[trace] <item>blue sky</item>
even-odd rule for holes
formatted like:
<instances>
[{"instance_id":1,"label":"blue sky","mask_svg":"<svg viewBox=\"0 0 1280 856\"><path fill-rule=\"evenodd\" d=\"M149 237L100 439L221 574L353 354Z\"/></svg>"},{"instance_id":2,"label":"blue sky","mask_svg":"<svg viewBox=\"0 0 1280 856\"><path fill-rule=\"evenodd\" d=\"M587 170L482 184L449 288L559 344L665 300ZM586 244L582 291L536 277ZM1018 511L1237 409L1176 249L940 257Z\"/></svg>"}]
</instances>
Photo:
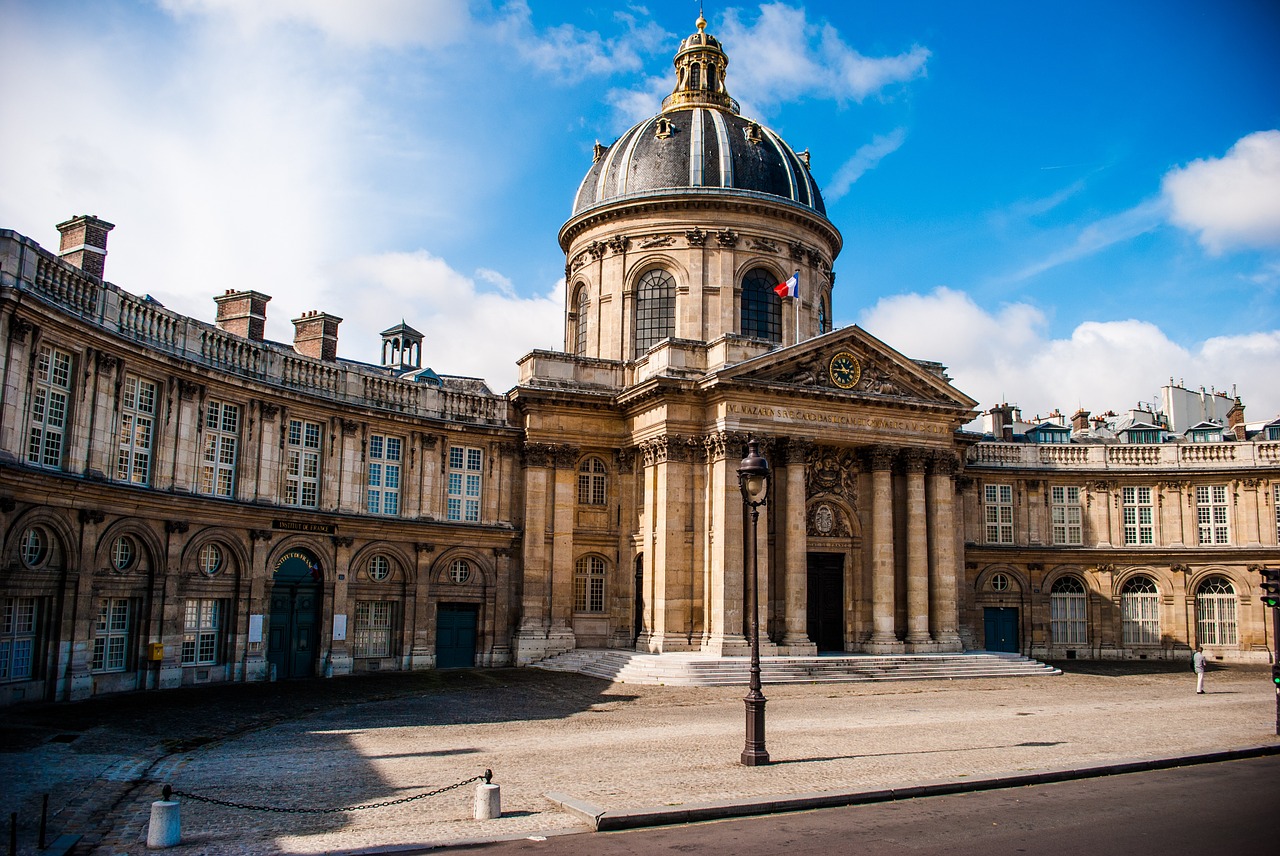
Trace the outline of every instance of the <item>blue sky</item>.
<instances>
[{"instance_id":1,"label":"blue sky","mask_svg":"<svg viewBox=\"0 0 1280 856\"><path fill-rule=\"evenodd\" d=\"M344 357L377 361L380 330L404 319L427 334L425 361L442 373L476 375L503 391L515 381L515 360L532 348L561 348L564 259L555 241L597 139L606 143L656 109L672 84L671 56L699 13L691 0L606 4L384 0L159 0L152 2L0 0L0 81L7 96L0 147L0 224L56 248L56 221L90 212L113 222L107 279L209 321L213 294L248 287L269 293L268 336L289 342L292 318L314 308L342 316L339 351ZM1167 379L1241 393L1250 421L1280 415L1280 4L1272 2L1080 2L705 4L706 17L730 56L727 85L744 109L811 156L832 220L844 235L833 309L837 325L859 324L907 355L947 363L956 384L988 407L1007 399L1030 415L1060 409L1120 410L1151 399Z\"/></svg>"}]
</instances>

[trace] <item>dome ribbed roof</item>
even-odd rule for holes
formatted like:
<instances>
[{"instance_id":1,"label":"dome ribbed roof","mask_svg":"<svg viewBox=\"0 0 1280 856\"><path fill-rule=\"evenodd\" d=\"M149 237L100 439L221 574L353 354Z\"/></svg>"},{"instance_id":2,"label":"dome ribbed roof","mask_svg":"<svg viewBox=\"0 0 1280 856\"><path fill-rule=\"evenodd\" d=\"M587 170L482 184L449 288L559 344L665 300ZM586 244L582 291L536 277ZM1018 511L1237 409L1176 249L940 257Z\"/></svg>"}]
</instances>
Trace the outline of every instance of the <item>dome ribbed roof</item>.
<instances>
[{"instance_id":1,"label":"dome ribbed roof","mask_svg":"<svg viewBox=\"0 0 1280 856\"><path fill-rule=\"evenodd\" d=\"M724 83L729 58L718 41L705 32L706 21L699 17L696 32L682 41L674 58L677 85L664 101L661 113L634 126L608 148L597 144L594 161L574 198L574 217L596 206L636 197L699 193L773 197L808 209L826 218L825 205L808 169L808 154L798 155L773 131L739 114L737 102L729 95Z\"/></svg>"},{"instance_id":2,"label":"dome ribbed roof","mask_svg":"<svg viewBox=\"0 0 1280 856\"><path fill-rule=\"evenodd\" d=\"M803 160L774 131L734 113L710 107L672 109L635 125L597 158L581 184L574 201L574 216L596 205L639 195L656 195L665 192L702 192L735 191L779 197L825 215L825 207L818 188Z\"/></svg>"}]
</instances>

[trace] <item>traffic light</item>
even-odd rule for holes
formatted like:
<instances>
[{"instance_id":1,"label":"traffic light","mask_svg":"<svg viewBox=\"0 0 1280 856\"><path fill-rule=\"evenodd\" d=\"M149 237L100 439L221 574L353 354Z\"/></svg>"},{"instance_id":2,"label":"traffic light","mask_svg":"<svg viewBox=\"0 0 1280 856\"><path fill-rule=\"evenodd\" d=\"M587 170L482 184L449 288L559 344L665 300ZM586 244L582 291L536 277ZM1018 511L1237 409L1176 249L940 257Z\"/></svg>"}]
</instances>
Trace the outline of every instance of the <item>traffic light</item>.
<instances>
[{"instance_id":1,"label":"traffic light","mask_svg":"<svg viewBox=\"0 0 1280 856\"><path fill-rule=\"evenodd\" d=\"M1280 569L1260 568L1259 571L1262 575L1263 579L1261 586L1263 593L1261 600L1265 606L1273 608L1280 607Z\"/></svg>"},{"instance_id":2,"label":"traffic light","mask_svg":"<svg viewBox=\"0 0 1280 856\"><path fill-rule=\"evenodd\" d=\"M1272 675L1273 683L1280 691L1280 664L1272 665Z\"/></svg>"}]
</instances>

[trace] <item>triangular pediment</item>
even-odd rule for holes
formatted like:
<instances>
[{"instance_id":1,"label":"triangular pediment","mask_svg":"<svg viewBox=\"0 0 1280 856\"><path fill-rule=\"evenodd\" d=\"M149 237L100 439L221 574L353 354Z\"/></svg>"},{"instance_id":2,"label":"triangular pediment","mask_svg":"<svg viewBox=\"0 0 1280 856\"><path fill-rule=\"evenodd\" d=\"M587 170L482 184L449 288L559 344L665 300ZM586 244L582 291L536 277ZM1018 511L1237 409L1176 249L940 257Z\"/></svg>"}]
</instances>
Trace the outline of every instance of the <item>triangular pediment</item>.
<instances>
[{"instance_id":1,"label":"triangular pediment","mask_svg":"<svg viewBox=\"0 0 1280 856\"><path fill-rule=\"evenodd\" d=\"M800 390L879 401L895 400L972 410L978 403L952 385L940 364L910 359L862 329L854 325L720 369L709 377L712 382L796 388Z\"/></svg>"}]
</instances>

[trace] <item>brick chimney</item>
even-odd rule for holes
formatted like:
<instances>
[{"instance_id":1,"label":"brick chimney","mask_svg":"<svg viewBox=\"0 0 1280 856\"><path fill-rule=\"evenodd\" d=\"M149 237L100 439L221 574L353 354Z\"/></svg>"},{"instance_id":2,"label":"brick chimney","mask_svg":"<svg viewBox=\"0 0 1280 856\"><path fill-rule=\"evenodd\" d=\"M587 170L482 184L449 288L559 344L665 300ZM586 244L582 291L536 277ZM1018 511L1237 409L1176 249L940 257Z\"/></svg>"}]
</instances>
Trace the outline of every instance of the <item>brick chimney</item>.
<instances>
[{"instance_id":1,"label":"brick chimney","mask_svg":"<svg viewBox=\"0 0 1280 856\"><path fill-rule=\"evenodd\" d=\"M1089 419L1090 413L1082 408L1075 412L1071 418L1071 426L1074 431L1089 431Z\"/></svg>"},{"instance_id":2,"label":"brick chimney","mask_svg":"<svg viewBox=\"0 0 1280 856\"><path fill-rule=\"evenodd\" d=\"M335 361L337 356L337 338L338 326L343 319L321 312L312 310L293 320L295 327L294 350L301 355L326 361Z\"/></svg>"},{"instance_id":3,"label":"brick chimney","mask_svg":"<svg viewBox=\"0 0 1280 856\"><path fill-rule=\"evenodd\" d=\"M219 328L228 333L255 341L262 341L264 337L266 304L271 300L270 296L254 291L237 291L228 289L224 294L213 298L217 306L216 323Z\"/></svg>"},{"instance_id":4,"label":"brick chimney","mask_svg":"<svg viewBox=\"0 0 1280 856\"><path fill-rule=\"evenodd\" d=\"M988 411L991 418L991 432L995 440L1001 440L1012 441L1012 425L1014 417L1014 408L1006 402Z\"/></svg>"},{"instance_id":5,"label":"brick chimney","mask_svg":"<svg viewBox=\"0 0 1280 856\"><path fill-rule=\"evenodd\" d=\"M99 278L103 278L108 234L115 226L92 215L77 215L66 221L56 225L61 235L59 256L73 265Z\"/></svg>"},{"instance_id":6,"label":"brick chimney","mask_svg":"<svg viewBox=\"0 0 1280 856\"><path fill-rule=\"evenodd\" d=\"M1229 432L1233 433L1236 439L1242 441L1247 439L1246 432L1246 427L1244 418L1245 408L1238 396L1226 414L1227 426Z\"/></svg>"}]
</instances>

